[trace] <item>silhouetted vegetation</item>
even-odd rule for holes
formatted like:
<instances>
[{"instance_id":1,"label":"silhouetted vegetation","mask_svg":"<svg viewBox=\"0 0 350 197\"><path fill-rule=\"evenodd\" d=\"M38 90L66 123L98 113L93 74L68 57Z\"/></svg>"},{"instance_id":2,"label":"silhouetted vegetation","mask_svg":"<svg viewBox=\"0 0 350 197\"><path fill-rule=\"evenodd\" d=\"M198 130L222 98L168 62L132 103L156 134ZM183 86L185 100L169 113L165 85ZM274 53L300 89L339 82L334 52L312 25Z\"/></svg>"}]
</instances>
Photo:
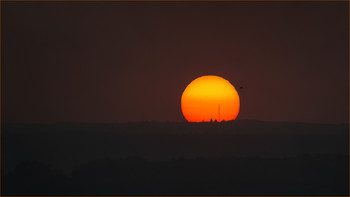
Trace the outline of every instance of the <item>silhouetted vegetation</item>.
<instances>
[{"instance_id":1,"label":"silhouetted vegetation","mask_svg":"<svg viewBox=\"0 0 350 197\"><path fill-rule=\"evenodd\" d=\"M348 140L348 125L325 125L294 123L273 123L254 121L237 121L221 123L155 123L105 124L58 124L54 125L12 124L2 125L2 195L348 195L349 173Z\"/></svg>"}]
</instances>

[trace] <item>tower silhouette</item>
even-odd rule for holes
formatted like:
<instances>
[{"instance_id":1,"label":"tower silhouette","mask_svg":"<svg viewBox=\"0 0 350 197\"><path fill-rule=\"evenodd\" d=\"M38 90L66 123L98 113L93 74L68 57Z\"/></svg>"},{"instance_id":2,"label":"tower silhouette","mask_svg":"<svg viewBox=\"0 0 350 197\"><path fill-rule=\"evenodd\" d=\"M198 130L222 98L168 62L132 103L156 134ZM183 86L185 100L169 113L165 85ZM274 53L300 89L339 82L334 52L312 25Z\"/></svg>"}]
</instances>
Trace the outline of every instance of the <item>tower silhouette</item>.
<instances>
[{"instance_id":1,"label":"tower silhouette","mask_svg":"<svg viewBox=\"0 0 350 197\"><path fill-rule=\"evenodd\" d=\"M218 120L220 123L220 104L218 107Z\"/></svg>"}]
</instances>

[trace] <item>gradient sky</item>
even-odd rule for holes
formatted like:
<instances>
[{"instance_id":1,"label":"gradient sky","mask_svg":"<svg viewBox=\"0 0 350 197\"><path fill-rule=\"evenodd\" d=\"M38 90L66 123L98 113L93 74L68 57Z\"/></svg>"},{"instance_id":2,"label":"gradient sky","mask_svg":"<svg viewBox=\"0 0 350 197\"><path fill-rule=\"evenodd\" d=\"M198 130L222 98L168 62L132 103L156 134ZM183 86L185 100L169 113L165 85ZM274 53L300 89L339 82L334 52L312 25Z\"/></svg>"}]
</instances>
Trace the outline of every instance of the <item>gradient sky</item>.
<instances>
[{"instance_id":1,"label":"gradient sky","mask_svg":"<svg viewBox=\"0 0 350 197\"><path fill-rule=\"evenodd\" d=\"M120 122L154 120L161 121L185 121L180 108L181 94L191 81L203 75L218 75L228 80L236 87L241 99L241 109L237 119L249 119L273 121L293 121L323 123L348 123L349 102L348 31L348 2L151 2L2 2L2 122L31 122L40 123L63 122Z\"/></svg>"}]
</instances>

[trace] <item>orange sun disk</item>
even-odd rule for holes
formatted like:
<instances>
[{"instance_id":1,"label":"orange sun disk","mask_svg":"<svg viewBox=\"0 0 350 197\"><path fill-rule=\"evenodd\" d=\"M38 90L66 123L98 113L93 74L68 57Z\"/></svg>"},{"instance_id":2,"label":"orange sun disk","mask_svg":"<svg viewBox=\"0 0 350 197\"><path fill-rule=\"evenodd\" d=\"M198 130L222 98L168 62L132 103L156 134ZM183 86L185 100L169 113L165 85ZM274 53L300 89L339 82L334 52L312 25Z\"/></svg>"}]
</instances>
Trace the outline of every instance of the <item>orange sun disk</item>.
<instances>
[{"instance_id":1,"label":"orange sun disk","mask_svg":"<svg viewBox=\"0 0 350 197\"><path fill-rule=\"evenodd\" d=\"M192 122L200 122L204 121L207 122L216 120L220 122L224 120L227 121L236 119L239 112L240 104L239 96L236 90L232 84L228 81L223 78L216 76L209 75L207 76L203 76L196 79L189 84L184 91L181 98L181 104L182 112L187 121Z\"/></svg>"}]
</instances>

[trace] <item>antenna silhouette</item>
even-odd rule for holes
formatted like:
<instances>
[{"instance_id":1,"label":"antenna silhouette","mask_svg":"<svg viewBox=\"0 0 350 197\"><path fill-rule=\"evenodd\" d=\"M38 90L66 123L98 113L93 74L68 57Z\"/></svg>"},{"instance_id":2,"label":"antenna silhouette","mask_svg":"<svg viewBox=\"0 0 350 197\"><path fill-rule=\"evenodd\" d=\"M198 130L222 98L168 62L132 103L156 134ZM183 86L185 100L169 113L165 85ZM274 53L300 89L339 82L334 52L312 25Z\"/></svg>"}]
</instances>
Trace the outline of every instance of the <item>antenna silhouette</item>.
<instances>
[{"instance_id":1,"label":"antenna silhouette","mask_svg":"<svg viewBox=\"0 0 350 197\"><path fill-rule=\"evenodd\" d=\"M220 104L218 107L218 120L220 123Z\"/></svg>"}]
</instances>

